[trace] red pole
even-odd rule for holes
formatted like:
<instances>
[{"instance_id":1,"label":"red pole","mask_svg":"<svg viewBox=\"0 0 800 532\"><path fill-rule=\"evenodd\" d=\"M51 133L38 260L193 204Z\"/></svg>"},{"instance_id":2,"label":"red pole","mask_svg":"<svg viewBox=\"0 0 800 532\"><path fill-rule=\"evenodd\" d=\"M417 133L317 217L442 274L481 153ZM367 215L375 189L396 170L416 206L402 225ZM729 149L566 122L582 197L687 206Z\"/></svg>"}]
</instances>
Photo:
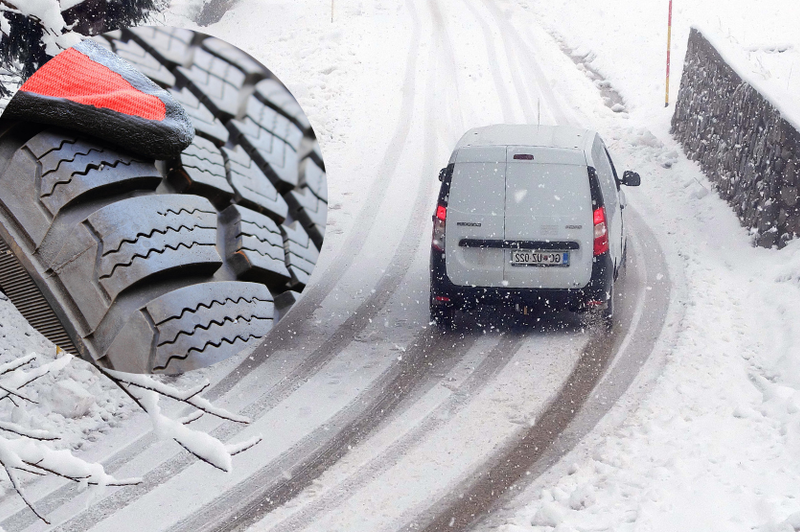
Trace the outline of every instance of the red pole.
<instances>
[{"instance_id":1,"label":"red pole","mask_svg":"<svg viewBox=\"0 0 800 532\"><path fill-rule=\"evenodd\" d=\"M669 0L668 28L667 43L667 53L666 76L666 86L665 107L669 106L669 85L670 63L670 53L671 31L672 7L672 0Z\"/></svg>"}]
</instances>

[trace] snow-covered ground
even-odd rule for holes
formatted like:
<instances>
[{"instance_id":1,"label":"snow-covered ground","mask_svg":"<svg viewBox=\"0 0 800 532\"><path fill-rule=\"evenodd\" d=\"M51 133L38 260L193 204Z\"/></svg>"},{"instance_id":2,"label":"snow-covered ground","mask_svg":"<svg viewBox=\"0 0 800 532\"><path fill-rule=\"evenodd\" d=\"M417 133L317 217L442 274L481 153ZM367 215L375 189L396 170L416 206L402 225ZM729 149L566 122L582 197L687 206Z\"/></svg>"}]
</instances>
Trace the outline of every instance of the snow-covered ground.
<instances>
[{"instance_id":1,"label":"snow-covered ground","mask_svg":"<svg viewBox=\"0 0 800 532\"><path fill-rule=\"evenodd\" d=\"M778 251L751 247L750 237L693 162L687 161L668 133L672 107L664 108L667 1L644 3L633 0L547 0L500 0L493 2L522 36L580 57L622 96L625 109L615 113L603 104L599 90L580 69L552 82L559 97L584 125L598 129L609 144L618 166L638 170L644 183L627 198L656 234L668 258L673 288L671 326L627 395L581 444L510 504L493 525L507 532L561 530L705 530L783 532L800 529L800 312L800 241ZM405 4L386 0L337 1L331 22L331 3L306 0L259 4L243 2L212 27L201 29L243 48L267 65L294 92L319 137L329 177L331 204L326 250L341 244L361 206L369 201L369 181L392 132L383 122L396 121L405 89L406 48L385 50L386 37L400 34L409 22ZM791 95L800 92L800 4L770 0L759 2L710 0L689 5L676 1L673 14L670 102L675 102L690 24L699 26L749 71L742 74L764 89L790 117L800 115ZM98 384L97 376L75 361L61 375L93 396L85 416L70 420L57 411L33 410L29 419L13 419L65 434L59 445L80 453L93 448L91 441L131 414L117 389ZM2 314L4 359L36 351L46 356L54 349L11 314ZM502 98L503 87L462 105L483 106L488 112L462 114L464 131L482 117L494 116L496 121L529 115ZM188 27L199 9L197 0L175 0L163 22ZM478 60L483 50L464 47L453 54ZM323 253L314 278L321 278L333 255ZM563 55L560 66L543 64L545 71L560 72L572 63ZM495 31L494 46L502 53L508 41ZM462 132L455 131L439 143L451 146ZM35 392L46 398L51 380ZM449 32L468 31L450 22ZM458 71L459 80L473 75ZM436 62L419 63L433 69Z\"/></svg>"}]
</instances>

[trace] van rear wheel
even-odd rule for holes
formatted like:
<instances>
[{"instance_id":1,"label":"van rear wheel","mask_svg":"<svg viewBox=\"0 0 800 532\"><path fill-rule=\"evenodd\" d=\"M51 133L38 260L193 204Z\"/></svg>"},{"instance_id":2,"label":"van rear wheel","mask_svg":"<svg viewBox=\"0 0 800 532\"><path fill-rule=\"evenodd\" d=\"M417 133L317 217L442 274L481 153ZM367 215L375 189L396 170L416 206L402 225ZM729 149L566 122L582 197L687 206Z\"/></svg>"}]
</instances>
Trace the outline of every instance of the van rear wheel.
<instances>
[{"instance_id":1,"label":"van rear wheel","mask_svg":"<svg viewBox=\"0 0 800 532\"><path fill-rule=\"evenodd\" d=\"M455 328L455 309L450 307L437 306L431 305L430 308L430 316L431 322L435 323L440 330L451 330Z\"/></svg>"}]
</instances>

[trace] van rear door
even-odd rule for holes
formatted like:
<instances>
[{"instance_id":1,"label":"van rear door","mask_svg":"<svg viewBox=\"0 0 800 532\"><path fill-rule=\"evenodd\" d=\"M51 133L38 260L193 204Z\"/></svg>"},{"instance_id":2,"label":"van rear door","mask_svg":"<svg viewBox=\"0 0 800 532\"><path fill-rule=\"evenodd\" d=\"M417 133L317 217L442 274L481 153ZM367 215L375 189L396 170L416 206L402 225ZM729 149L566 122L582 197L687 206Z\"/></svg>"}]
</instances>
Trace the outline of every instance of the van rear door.
<instances>
[{"instance_id":1,"label":"van rear door","mask_svg":"<svg viewBox=\"0 0 800 532\"><path fill-rule=\"evenodd\" d=\"M500 287L503 283L504 251L501 246L504 234L504 219L506 168L506 146L462 147L456 155L447 206L445 248L446 271L451 282L460 286Z\"/></svg>"},{"instance_id":2,"label":"van rear door","mask_svg":"<svg viewBox=\"0 0 800 532\"><path fill-rule=\"evenodd\" d=\"M585 156L578 150L508 146L507 151L507 168L506 173L504 237L509 247L504 250L504 279L508 288L532 288L553 289L576 288L585 286L590 281L593 255L593 225L591 195ZM521 255L514 249L546 252L537 257ZM547 263L531 264L545 258Z\"/></svg>"}]
</instances>

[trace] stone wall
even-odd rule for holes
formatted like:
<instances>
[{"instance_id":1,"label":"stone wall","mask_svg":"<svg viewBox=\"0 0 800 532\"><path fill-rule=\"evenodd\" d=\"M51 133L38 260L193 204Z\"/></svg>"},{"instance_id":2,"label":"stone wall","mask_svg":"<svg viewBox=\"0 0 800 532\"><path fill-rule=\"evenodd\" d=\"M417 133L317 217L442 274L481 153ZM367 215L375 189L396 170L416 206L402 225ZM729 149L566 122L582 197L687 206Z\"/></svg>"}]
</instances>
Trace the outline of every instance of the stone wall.
<instances>
[{"instance_id":1,"label":"stone wall","mask_svg":"<svg viewBox=\"0 0 800 532\"><path fill-rule=\"evenodd\" d=\"M701 32L693 28L690 33L684 68L674 114L671 132L681 143L688 158L699 162L703 171L714 184L720 196L731 205L744 226L755 230L755 243L765 247L782 247L791 239L800 235L800 205L797 200L800 183L800 134L764 97L729 66Z\"/></svg>"}]
</instances>

